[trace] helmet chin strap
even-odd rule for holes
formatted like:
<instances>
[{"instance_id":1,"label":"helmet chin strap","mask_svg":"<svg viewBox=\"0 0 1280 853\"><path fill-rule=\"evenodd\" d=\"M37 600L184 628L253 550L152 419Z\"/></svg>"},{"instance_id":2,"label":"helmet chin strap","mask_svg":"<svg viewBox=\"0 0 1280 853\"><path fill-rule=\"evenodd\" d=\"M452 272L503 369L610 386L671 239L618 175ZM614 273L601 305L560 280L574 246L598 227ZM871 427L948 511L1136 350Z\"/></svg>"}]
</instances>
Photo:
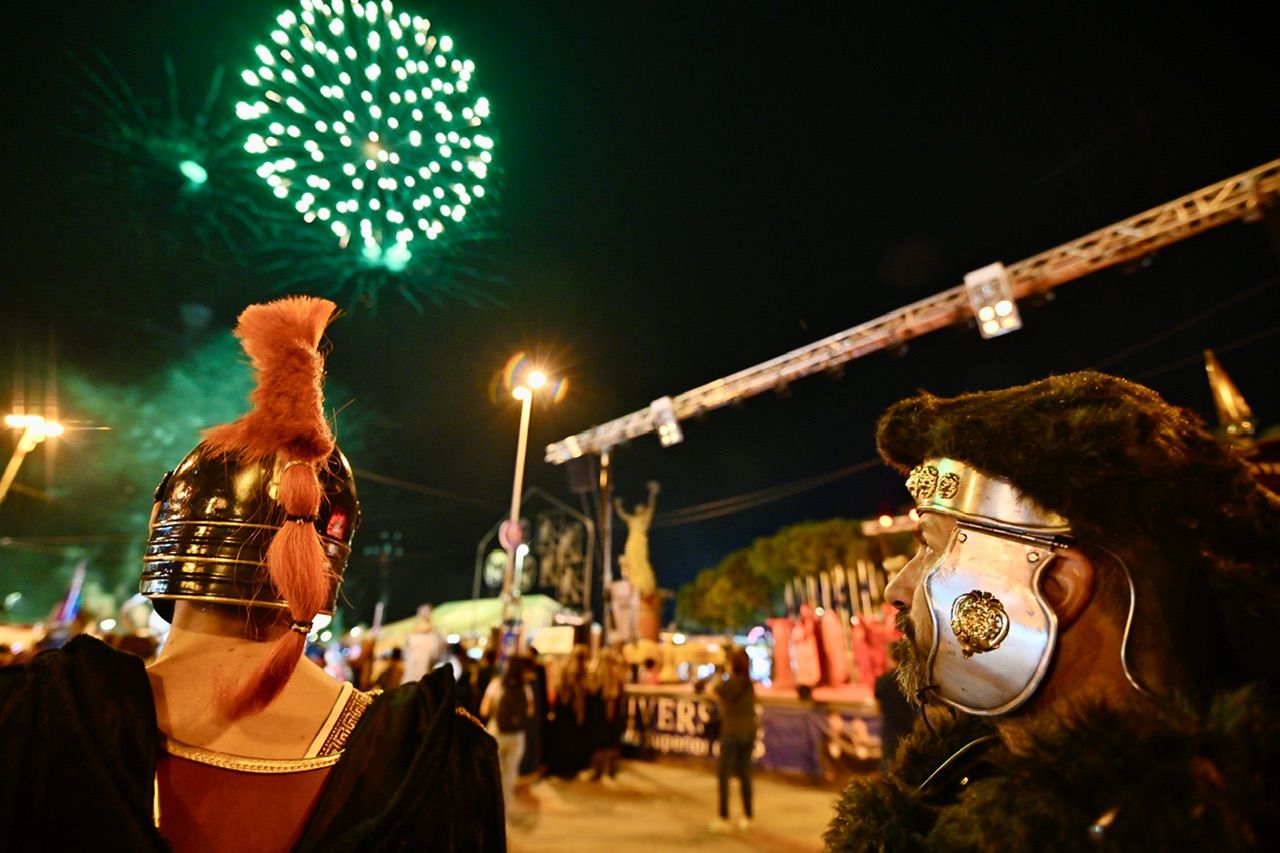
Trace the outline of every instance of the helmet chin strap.
<instances>
[{"instance_id":1,"label":"helmet chin strap","mask_svg":"<svg viewBox=\"0 0 1280 853\"><path fill-rule=\"evenodd\" d=\"M1146 698L1158 702L1160 697L1138 679L1129 663L1129 644L1136 615L1136 589L1131 572L1125 560L1118 554L1106 547L1091 543L1091 547L1099 549L1110 557L1123 571L1129 592L1129 604L1122 637L1120 656L1124 676L1133 689Z\"/></svg>"},{"instance_id":2,"label":"helmet chin strap","mask_svg":"<svg viewBox=\"0 0 1280 853\"><path fill-rule=\"evenodd\" d=\"M953 707L940 699L937 695L939 689L937 685L926 685L917 690L914 698L921 711L921 716L927 730L936 737L938 733L929 718L927 711L929 706L943 707L950 715L951 719L955 720L958 716L957 710Z\"/></svg>"}]
</instances>

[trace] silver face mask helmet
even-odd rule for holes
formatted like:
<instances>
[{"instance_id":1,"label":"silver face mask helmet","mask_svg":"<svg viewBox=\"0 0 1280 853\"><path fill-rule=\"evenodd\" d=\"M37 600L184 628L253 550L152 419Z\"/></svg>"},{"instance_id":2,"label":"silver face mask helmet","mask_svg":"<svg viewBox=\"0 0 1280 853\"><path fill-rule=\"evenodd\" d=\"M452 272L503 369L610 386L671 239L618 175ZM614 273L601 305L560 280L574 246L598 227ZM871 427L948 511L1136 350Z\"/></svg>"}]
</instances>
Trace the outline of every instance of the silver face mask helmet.
<instances>
[{"instance_id":1,"label":"silver face mask helmet","mask_svg":"<svg viewBox=\"0 0 1280 853\"><path fill-rule=\"evenodd\" d=\"M1071 526L1066 519L1041 507L1009 483L953 459L929 459L912 471L906 484L920 513L930 512L953 517L957 522L948 544L932 566L926 567L922 585L932 620L932 640L925 674L937 698L964 712L977 715L1004 714L1018 707L1034 694L1048 670L1057 642L1057 618L1040 591L1040 577L1055 558L1054 548L1070 543Z\"/></svg>"}]
</instances>

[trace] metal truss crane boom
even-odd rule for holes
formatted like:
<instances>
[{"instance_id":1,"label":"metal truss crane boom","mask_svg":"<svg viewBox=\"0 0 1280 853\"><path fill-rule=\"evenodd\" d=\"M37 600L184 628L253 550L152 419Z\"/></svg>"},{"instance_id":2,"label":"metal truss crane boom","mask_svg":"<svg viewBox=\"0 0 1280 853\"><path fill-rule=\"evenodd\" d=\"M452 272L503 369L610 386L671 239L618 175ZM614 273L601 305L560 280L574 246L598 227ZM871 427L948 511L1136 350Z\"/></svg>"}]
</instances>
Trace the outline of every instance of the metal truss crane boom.
<instances>
[{"instance_id":1,"label":"metal truss crane boom","mask_svg":"<svg viewBox=\"0 0 1280 853\"><path fill-rule=\"evenodd\" d=\"M962 284L754 366L675 396L661 398L649 406L546 446L546 461L556 465L587 454L599 453L634 438L657 431L665 444L678 440L678 421L789 383L936 330L969 321L973 315L967 291ZM1240 219L1251 220L1261 217L1263 207L1280 195L1280 162L1279 158L1009 266L1007 270L1015 300L1037 295L1082 276L1138 257L1211 228Z\"/></svg>"}]
</instances>

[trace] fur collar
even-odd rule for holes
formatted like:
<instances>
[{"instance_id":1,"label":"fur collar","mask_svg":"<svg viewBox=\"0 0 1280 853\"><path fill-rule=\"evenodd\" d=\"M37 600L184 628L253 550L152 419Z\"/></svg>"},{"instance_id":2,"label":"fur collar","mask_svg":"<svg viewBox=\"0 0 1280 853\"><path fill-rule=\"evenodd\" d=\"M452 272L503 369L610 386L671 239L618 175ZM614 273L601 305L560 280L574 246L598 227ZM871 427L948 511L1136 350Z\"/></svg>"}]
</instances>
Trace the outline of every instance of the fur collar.
<instances>
[{"instance_id":1,"label":"fur collar","mask_svg":"<svg viewBox=\"0 0 1280 853\"><path fill-rule=\"evenodd\" d=\"M920 791L920 784L961 747L992 730L985 720L964 717L944 726L935 737L918 725L885 778L852 783L842 795L826 837L829 850L1075 850L1085 848L1132 850L1276 848L1280 841L1280 820L1275 805L1280 788L1280 706L1274 689L1256 685L1220 696L1206 714L1175 708L1139 715L1094 707L1033 733L1028 751L1017 756L995 741L972 751Z\"/></svg>"}]
</instances>

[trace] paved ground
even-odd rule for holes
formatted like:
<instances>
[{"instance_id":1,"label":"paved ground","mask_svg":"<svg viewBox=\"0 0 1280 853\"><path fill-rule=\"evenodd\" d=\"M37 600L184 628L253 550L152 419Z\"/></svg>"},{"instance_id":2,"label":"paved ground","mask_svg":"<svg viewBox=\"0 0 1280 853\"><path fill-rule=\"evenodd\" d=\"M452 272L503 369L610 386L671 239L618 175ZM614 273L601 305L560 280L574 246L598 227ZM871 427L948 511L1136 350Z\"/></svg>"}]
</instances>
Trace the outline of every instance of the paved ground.
<instances>
[{"instance_id":1,"label":"paved ground","mask_svg":"<svg viewBox=\"0 0 1280 853\"><path fill-rule=\"evenodd\" d=\"M693 765L632 761L624 761L615 781L543 779L520 787L509 831L509 849L514 853L551 853L560 851L603 850L613 853L636 851L689 850L725 853L755 850L782 851L821 851L821 836L828 822L838 790L797 783L784 778L757 774L754 778L754 823L748 831L714 835L708 827L716 812L717 784L713 768ZM741 813L736 781L731 787L731 820Z\"/></svg>"}]
</instances>

